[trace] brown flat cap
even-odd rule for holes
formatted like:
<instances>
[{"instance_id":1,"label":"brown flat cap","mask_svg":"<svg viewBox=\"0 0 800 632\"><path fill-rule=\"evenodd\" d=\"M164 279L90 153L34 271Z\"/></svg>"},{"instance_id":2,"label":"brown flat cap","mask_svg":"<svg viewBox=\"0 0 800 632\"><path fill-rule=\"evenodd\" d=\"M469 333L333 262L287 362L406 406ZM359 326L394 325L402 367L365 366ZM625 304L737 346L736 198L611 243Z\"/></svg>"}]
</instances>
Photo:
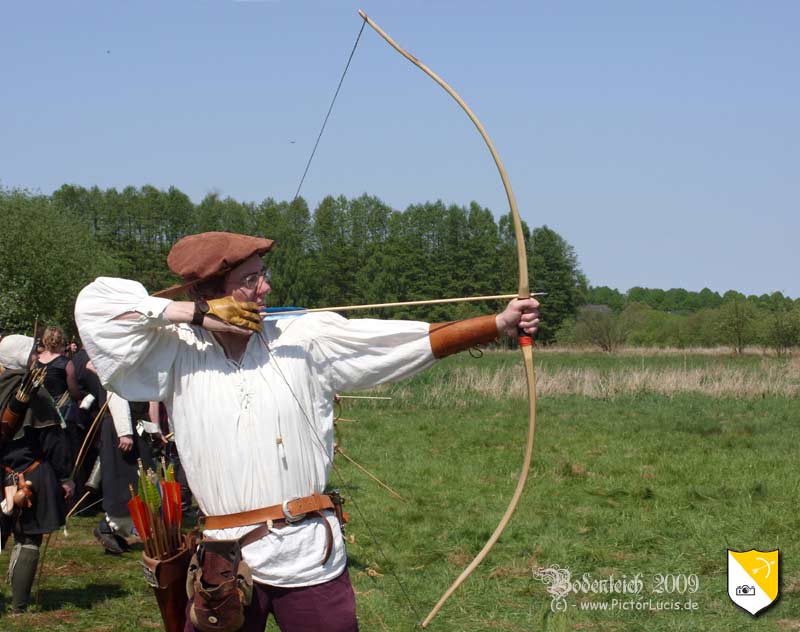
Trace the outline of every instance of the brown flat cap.
<instances>
[{"instance_id":1,"label":"brown flat cap","mask_svg":"<svg viewBox=\"0 0 800 632\"><path fill-rule=\"evenodd\" d=\"M271 249L274 240L225 232L207 232L184 237L174 244L167 257L167 263L171 271L184 279L184 283L155 293L155 296L170 298L179 294L198 282L227 272L255 254L262 255Z\"/></svg>"}]
</instances>

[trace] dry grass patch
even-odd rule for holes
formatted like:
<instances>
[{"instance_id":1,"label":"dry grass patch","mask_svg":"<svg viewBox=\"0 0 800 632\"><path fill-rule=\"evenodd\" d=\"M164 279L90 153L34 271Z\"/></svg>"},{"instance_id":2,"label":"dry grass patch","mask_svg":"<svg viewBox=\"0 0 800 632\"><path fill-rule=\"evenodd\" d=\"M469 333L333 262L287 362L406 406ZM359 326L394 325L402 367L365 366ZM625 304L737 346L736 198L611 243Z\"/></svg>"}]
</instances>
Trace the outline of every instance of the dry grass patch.
<instances>
[{"instance_id":1,"label":"dry grass patch","mask_svg":"<svg viewBox=\"0 0 800 632\"><path fill-rule=\"evenodd\" d=\"M622 347L613 351L614 355L625 357L643 357L664 356L668 357L695 356L730 357L735 355L734 348L723 346L716 347L688 347L684 348L662 347ZM536 347L536 354L591 354L599 352L598 347L590 345L560 345L555 344L544 347ZM775 357L775 351L756 346L744 347L742 356Z\"/></svg>"},{"instance_id":2,"label":"dry grass patch","mask_svg":"<svg viewBox=\"0 0 800 632\"><path fill-rule=\"evenodd\" d=\"M473 556L466 552L462 550L458 550L448 554L447 559L448 563L452 566L459 567L465 566L471 562L473 558Z\"/></svg>"},{"instance_id":3,"label":"dry grass patch","mask_svg":"<svg viewBox=\"0 0 800 632\"><path fill-rule=\"evenodd\" d=\"M537 393L541 396L580 396L596 399L609 399L649 394L671 397L679 394L690 393L719 398L753 399L773 396L794 397L800 395L800 357L780 364L765 358L755 367L720 364L689 368L673 367L621 367L613 369L601 369L593 367L537 367ZM403 386L394 388L393 397L405 400L413 398L423 405L447 405L466 408L471 405L470 395L498 399L527 397L527 383L521 366L513 365L488 368L477 366L459 366L442 379L413 390Z\"/></svg>"},{"instance_id":4,"label":"dry grass patch","mask_svg":"<svg viewBox=\"0 0 800 632\"><path fill-rule=\"evenodd\" d=\"M45 570L48 575L59 577L72 577L84 573L90 572L93 570L93 566L87 563L83 564L72 561L57 566L48 564L46 564Z\"/></svg>"}]
</instances>

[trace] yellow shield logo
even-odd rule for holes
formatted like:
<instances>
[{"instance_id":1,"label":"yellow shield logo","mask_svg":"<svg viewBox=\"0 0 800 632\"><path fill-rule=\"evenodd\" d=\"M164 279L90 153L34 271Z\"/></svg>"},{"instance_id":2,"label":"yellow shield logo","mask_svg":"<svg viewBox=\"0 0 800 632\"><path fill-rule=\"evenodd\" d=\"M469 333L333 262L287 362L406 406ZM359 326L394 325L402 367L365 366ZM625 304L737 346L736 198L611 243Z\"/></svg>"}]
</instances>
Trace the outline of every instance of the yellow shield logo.
<instances>
[{"instance_id":1,"label":"yellow shield logo","mask_svg":"<svg viewBox=\"0 0 800 632\"><path fill-rule=\"evenodd\" d=\"M775 602L779 594L779 550L765 552L751 549L750 551L740 552L728 549L728 593L730 598L734 603L754 616Z\"/></svg>"}]
</instances>

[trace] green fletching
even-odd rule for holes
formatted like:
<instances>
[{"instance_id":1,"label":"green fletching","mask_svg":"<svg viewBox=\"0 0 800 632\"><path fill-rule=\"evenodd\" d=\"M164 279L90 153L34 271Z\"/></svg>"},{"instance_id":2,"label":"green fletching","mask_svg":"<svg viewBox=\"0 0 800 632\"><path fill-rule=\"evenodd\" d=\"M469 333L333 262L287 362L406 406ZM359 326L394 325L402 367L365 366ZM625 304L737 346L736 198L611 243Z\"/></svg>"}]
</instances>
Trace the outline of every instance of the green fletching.
<instances>
[{"instance_id":1,"label":"green fletching","mask_svg":"<svg viewBox=\"0 0 800 632\"><path fill-rule=\"evenodd\" d=\"M140 476L139 481L139 495L143 502L150 508L151 512L155 515L160 511L161 501L157 485L155 482L155 475L152 470L148 470L145 476Z\"/></svg>"},{"instance_id":2,"label":"green fletching","mask_svg":"<svg viewBox=\"0 0 800 632\"><path fill-rule=\"evenodd\" d=\"M174 471L174 466L175 465L171 464L167 467L166 476L166 480L169 482L175 482Z\"/></svg>"},{"instance_id":3,"label":"green fletching","mask_svg":"<svg viewBox=\"0 0 800 632\"><path fill-rule=\"evenodd\" d=\"M152 502L148 504L155 515L159 514L161 509L161 499L155 474L154 472L150 471L148 473L148 484L149 488L148 492L148 496L152 498Z\"/></svg>"}]
</instances>

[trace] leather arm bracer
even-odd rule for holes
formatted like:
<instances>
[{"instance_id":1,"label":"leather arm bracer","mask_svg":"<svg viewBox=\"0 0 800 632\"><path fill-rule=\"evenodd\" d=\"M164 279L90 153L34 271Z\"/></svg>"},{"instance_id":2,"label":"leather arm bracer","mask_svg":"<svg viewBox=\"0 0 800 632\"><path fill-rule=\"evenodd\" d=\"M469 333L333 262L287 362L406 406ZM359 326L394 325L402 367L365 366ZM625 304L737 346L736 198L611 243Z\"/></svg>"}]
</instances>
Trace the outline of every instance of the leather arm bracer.
<instances>
[{"instance_id":1,"label":"leather arm bracer","mask_svg":"<svg viewBox=\"0 0 800 632\"><path fill-rule=\"evenodd\" d=\"M495 315L489 315L464 320L442 323L430 324L429 336L432 352L437 359L445 357L481 344L486 344L496 341L499 337Z\"/></svg>"}]
</instances>

